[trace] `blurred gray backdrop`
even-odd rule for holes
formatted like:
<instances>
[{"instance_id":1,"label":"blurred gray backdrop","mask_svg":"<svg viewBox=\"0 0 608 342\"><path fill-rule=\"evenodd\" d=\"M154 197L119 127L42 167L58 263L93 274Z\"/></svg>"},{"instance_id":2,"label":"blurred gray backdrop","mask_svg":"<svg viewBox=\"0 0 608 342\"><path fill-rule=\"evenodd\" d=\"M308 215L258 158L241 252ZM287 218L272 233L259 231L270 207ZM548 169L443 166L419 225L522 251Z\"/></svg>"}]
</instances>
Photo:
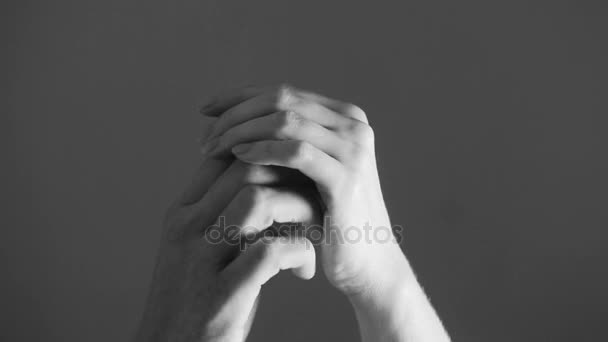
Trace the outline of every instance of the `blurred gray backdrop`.
<instances>
[{"instance_id":1,"label":"blurred gray backdrop","mask_svg":"<svg viewBox=\"0 0 608 342\"><path fill-rule=\"evenodd\" d=\"M393 223L407 227L404 248L452 336L458 341L605 341L608 315L608 255L607 108L607 4L602 1L480 1L416 0L385 2L343 1L241 1L29 0L1 2L3 52L2 105L2 203L0 307L0 339L4 341L127 341L135 330L150 280L164 209L187 182L198 162L197 138L203 132L195 109L200 100L220 89L244 83L267 84L287 82L359 104L367 111L376 132L380 174ZM328 286L321 273L307 283L285 273L266 286L250 341L344 341L358 339L355 318L346 300Z\"/></svg>"}]
</instances>

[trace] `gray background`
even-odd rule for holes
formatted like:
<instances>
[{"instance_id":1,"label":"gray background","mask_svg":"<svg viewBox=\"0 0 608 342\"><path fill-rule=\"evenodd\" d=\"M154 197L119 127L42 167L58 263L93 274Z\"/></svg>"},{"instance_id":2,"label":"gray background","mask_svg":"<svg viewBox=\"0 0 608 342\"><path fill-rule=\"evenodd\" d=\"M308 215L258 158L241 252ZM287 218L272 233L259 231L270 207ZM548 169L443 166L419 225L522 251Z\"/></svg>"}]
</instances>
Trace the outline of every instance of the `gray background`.
<instances>
[{"instance_id":1,"label":"gray background","mask_svg":"<svg viewBox=\"0 0 608 342\"><path fill-rule=\"evenodd\" d=\"M606 137L607 91L607 13L604 1L447 1L409 0L386 3L342 1L176 1L90 0L56 1L2 1L1 19L3 44L2 111L2 203L0 309L0 339L8 341L127 341L137 325L152 270L163 210L188 181L198 159L196 139L203 131L194 109L201 99L219 89L244 83L268 84L286 81L362 105L377 132L378 163L393 223L407 226L405 249L455 341L577 341L606 339L608 275L606 271L608 233ZM307 283L285 273L264 288L263 299L250 341L354 340L357 336L354 317L347 302L320 276Z\"/></svg>"}]
</instances>

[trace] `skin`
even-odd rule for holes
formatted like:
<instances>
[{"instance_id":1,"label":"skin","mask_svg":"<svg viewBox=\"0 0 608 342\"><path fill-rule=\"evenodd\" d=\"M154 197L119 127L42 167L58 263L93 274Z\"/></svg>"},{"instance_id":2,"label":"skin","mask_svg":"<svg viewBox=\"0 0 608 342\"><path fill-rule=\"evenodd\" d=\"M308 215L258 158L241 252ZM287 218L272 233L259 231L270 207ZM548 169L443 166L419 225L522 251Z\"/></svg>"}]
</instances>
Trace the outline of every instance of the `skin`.
<instances>
[{"instance_id":1,"label":"skin","mask_svg":"<svg viewBox=\"0 0 608 342\"><path fill-rule=\"evenodd\" d=\"M249 245L246 250L241 251L238 244L227 243L217 243L215 239L207 238L210 230L202 227L213 227L221 216L226 217L226 224L238 227L267 227L274 221L278 222L294 220L311 223L319 216L318 209L307 190L298 190L295 186L289 189L281 187L283 182L298 183L293 177L293 173L270 167L247 165L241 162L207 159L202 164L185 193L172 205L167 214L151 288L143 318L135 341L244 341L248 333L256 308L260 287L281 270L291 269L295 275L303 279L309 279L315 274L315 254L313 246L306 238L299 236L266 236Z\"/></svg>"},{"instance_id":2,"label":"skin","mask_svg":"<svg viewBox=\"0 0 608 342\"><path fill-rule=\"evenodd\" d=\"M239 165L266 168L264 172L276 172L272 182L249 181L265 191L277 191L273 183L287 184L273 202L262 196L252 196L246 200L233 200L223 212L231 222L253 224L260 232L274 222L294 221L312 223L321 214L325 238L318 247L321 264L329 281L349 299L356 313L363 341L449 341L449 337L424 293L390 229L391 225L381 192L374 152L374 135L364 112L357 106L291 87L283 86L238 89L218 95L202 112L217 118L202 151L207 160L229 160L235 155ZM233 337L234 342L245 339L254 311L259 288L270 276L271 272L251 283L241 280L235 291L226 283L221 287L228 295L214 295L212 283L216 272L200 273L204 279L193 281L195 274L186 272L185 278L166 280L168 287L183 283L192 284L189 291L195 292L207 286L201 302L212 303L220 309L210 311L202 305L191 310L197 319L193 324L215 332L209 335ZM213 202L204 198L231 197L234 193L221 186L232 187L220 177L213 186L201 186L196 183L210 184L211 176L202 171L192 187L194 193L207 193L193 206L204 209ZM292 268L304 279L311 275L311 253L295 252L311 242L302 237L291 240L290 253L301 256L285 266L275 259L273 270ZM197 245L193 247L176 246L176 251L205 249L204 255L231 255L233 259L229 274L239 279L251 279L234 275L250 272L251 263L237 260L249 260L247 253L210 252L220 248ZM179 230L195 230L194 241L202 234L197 227L207 227L210 216L217 220L218 210L198 209L191 219L180 219L176 214ZM166 272L159 261L158 279L170 278L162 274L171 272L171 267L193 269L184 265L200 259L195 267L204 269L210 258L194 258L188 254L170 263ZM187 291L176 291L178 299L166 298L167 306L183 310L184 302L191 306ZM314 182L315 194L305 193L311 186L303 186L302 175ZM256 219L250 208L262 207L267 210ZM155 309L155 296L150 300L152 311L163 312L163 307ZM203 338L204 334L183 341L212 340ZM246 295L236 295L239 288L249 288ZM231 315L221 315L225 308L230 308ZM238 301L225 300L234 296L245 299ZM320 205L320 214L315 209L316 198ZM263 242L253 246L266 246ZM249 266L231 267L235 264ZM264 263L273 263L270 258Z\"/></svg>"}]
</instances>

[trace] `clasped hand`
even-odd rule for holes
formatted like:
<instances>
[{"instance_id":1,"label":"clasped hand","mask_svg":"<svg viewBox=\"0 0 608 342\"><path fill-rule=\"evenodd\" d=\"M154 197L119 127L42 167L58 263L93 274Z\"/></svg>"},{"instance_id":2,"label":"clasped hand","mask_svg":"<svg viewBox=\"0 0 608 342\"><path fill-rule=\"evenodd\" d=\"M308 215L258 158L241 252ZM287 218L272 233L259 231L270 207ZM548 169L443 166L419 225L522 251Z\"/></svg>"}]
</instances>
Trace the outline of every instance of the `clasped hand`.
<instances>
[{"instance_id":1,"label":"clasped hand","mask_svg":"<svg viewBox=\"0 0 608 342\"><path fill-rule=\"evenodd\" d=\"M260 88L241 88L217 96L202 110L203 114L217 118L202 148L203 161L190 185L168 211L153 281L138 339L144 341L244 341L250 329L261 287L279 271L289 269L298 277L308 279L314 276L317 256L329 282L349 298L355 310L363 340L390 341L447 340L447 336L416 280L394 236L382 196L375 160L373 132L363 111L357 106L287 86ZM275 230L268 227L297 221L304 230ZM322 227L314 239L306 227Z\"/></svg>"}]
</instances>

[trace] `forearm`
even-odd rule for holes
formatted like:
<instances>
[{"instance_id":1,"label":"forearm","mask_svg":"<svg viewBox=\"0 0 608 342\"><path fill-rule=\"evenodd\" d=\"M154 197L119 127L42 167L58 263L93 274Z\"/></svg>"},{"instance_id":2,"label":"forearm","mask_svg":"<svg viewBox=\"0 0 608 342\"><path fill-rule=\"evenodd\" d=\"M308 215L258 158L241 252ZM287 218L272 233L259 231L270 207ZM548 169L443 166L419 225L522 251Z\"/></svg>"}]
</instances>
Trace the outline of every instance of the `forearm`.
<instances>
[{"instance_id":1,"label":"forearm","mask_svg":"<svg viewBox=\"0 0 608 342\"><path fill-rule=\"evenodd\" d=\"M394 283L386 286L380 286L350 297L349 298L354 308L363 342L384 341L405 341L409 342L430 341L436 342L451 341L436 313L418 282L407 260L403 257L403 268Z\"/></svg>"}]
</instances>

